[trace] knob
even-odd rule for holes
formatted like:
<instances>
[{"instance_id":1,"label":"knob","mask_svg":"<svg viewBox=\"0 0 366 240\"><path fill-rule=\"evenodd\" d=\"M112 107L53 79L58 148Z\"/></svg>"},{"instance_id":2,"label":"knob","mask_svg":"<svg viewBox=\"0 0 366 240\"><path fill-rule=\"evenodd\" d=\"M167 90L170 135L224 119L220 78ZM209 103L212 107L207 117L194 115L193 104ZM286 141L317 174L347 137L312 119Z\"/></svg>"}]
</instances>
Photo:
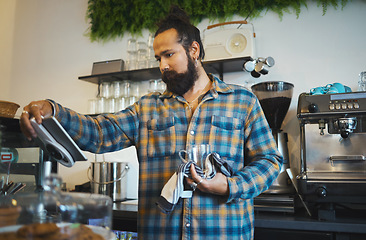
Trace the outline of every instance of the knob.
<instances>
[{"instance_id":1,"label":"knob","mask_svg":"<svg viewBox=\"0 0 366 240\"><path fill-rule=\"evenodd\" d=\"M256 61L248 61L244 63L243 68L244 71L251 72L255 70Z\"/></svg>"},{"instance_id":2,"label":"knob","mask_svg":"<svg viewBox=\"0 0 366 240\"><path fill-rule=\"evenodd\" d=\"M311 103L308 107L309 112L311 113L315 113L319 111L319 109L317 105L313 103Z\"/></svg>"},{"instance_id":3,"label":"knob","mask_svg":"<svg viewBox=\"0 0 366 240\"><path fill-rule=\"evenodd\" d=\"M349 131L341 131L341 137L344 139L348 138L348 137L350 133Z\"/></svg>"},{"instance_id":4,"label":"knob","mask_svg":"<svg viewBox=\"0 0 366 240\"><path fill-rule=\"evenodd\" d=\"M316 191L318 196L320 197L324 197L323 198L327 196L327 190L323 187L319 187Z\"/></svg>"},{"instance_id":5,"label":"knob","mask_svg":"<svg viewBox=\"0 0 366 240\"><path fill-rule=\"evenodd\" d=\"M270 67L274 66L275 62L274 58L270 57L267 57L265 60L266 65L269 67Z\"/></svg>"}]
</instances>

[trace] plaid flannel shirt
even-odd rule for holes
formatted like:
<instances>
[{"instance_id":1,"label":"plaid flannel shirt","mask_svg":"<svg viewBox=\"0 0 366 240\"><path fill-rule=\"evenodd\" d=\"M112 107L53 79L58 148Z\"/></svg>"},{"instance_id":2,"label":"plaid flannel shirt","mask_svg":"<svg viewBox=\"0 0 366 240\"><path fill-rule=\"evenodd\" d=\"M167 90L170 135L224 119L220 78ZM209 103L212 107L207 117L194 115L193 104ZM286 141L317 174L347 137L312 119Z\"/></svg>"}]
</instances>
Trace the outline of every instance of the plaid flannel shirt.
<instances>
[{"instance_id":1,"label":"plaid flannel shirt","mask_svg":"<svg viewBox=\"0 0 366 240\"><path fill-rule=\"evenodd\" d=\"M146 240L151 239L221 239L253 239L254 231L254 215L253 198L266 190L278 175L283 159L278 150L258 100L250 91L241 86L227 84L212 75L208 75L213 82L211 90L205 95L192 116L186 100L167 91L163 94L151 93L142 97L139 101L120 112L93 117L82 115L55 103L55 116L81 149L96 153L111 152L134 145L137 150L139 165L138 238ZM211 144L213 151L217 152L233 169L234 175L228 179L230 194L226 197L204 193L196 189L191 199L180 199L172 213L168 215L161 213L156 204L164 185L182 163L177 152L191 144Z\"/></svg>"}]
</instances>

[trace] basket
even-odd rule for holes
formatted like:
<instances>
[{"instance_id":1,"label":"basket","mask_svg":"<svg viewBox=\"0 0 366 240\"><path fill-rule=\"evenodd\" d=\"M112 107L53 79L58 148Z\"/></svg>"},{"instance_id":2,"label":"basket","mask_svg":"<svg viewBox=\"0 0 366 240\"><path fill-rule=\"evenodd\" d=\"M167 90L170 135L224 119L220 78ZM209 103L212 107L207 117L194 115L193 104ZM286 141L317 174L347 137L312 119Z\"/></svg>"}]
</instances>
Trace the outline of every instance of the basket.
<instances>
[{"instance_id":1,"label":"basket","mask_svg":"<svg viewBox=\"0 0 366 240\"><path fill-rule=\"evenodd\" d=\"M21 106L15 103L6 101L1 101L0 99L0 117L13 118L15 116L17 109Z\"/></svg>"}]
</instances>

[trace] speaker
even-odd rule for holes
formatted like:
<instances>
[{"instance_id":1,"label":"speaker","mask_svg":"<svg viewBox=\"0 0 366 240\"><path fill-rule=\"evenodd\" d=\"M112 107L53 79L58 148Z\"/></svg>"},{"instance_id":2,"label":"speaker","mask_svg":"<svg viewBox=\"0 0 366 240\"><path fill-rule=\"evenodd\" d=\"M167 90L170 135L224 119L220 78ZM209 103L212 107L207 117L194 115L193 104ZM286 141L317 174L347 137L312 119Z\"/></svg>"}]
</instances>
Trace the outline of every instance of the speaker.
<instances>
[{"instance_id":1,"label":"speaker","mask_svg":"<svg viewBox=\"0 0 366 240\"><path fill-rule=\"evenodd\" d=\"M117 72L125 70L124 69L124 61L121 59L117 59L115 60L111 60L98 62L94 62L93 64L92 71L92 75L107 73Z\"/></svg>"}]
</instances>

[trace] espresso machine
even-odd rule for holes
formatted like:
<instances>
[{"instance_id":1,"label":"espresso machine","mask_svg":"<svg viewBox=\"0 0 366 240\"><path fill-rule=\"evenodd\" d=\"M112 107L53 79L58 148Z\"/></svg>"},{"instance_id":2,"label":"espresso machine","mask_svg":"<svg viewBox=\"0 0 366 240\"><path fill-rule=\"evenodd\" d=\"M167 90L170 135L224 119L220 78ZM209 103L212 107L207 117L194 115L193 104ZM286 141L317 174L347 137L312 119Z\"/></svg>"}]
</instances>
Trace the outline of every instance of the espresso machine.
<instances>
[{"instance_id":1,"label":"espresso machine","mask_svg":"<svg viewBox=\"0 0 366 240\"><path fill-rule=\"evenodd\" d=\"M22 133L19 124L19 119L0 117L0 149L1 153L0 170L1 186L0 195L11 193L17 191L16 187L23 192L43 191L44 176L53 173L57 173L57 163L51 160L50 156L44 151L40 147L34 140L28 141ZM10 188L5 191L5 190L7 184Z\"/></svg>"},{"instance_id":2,"label":"espresso machine","mask_svg":"<svg viewBox=\"0 0 366 240\"><path fill-rule=\"evenodd\" d=\"M269 189L254 199L255 207L257 210L270 211L294 212L294 198L292 197L293 187L290 183L289 178L285 170L290 167L289 162L289 156L287 142L288 144L288 138L287 133L282 130L281 126L290 106L293 93L293 84L281 81L272 81L270 82L263 82L256 84L251 87L253 92L257 97L263 110L268 123L271 129L279 151L284 156L284 161L279 175L275 181L270 187Z\"/></svg>"},{"instance_id":3,"label":"espresso machine","mask_svg":"<svg viewBox=\"0 0 366 240\"><path fill-rule=\"evenodd\" d=\"M366 92L352 92L350 93L312 95L305 93L300 94L298 103L297 114L300 125L300 173L297 177L298 189L303 198L315 216L321 220L328 220L332 221L344 217L361 215L364 218L366 211L366 149L365 145L366 141Z\"/></svg>"}]
</instances>

